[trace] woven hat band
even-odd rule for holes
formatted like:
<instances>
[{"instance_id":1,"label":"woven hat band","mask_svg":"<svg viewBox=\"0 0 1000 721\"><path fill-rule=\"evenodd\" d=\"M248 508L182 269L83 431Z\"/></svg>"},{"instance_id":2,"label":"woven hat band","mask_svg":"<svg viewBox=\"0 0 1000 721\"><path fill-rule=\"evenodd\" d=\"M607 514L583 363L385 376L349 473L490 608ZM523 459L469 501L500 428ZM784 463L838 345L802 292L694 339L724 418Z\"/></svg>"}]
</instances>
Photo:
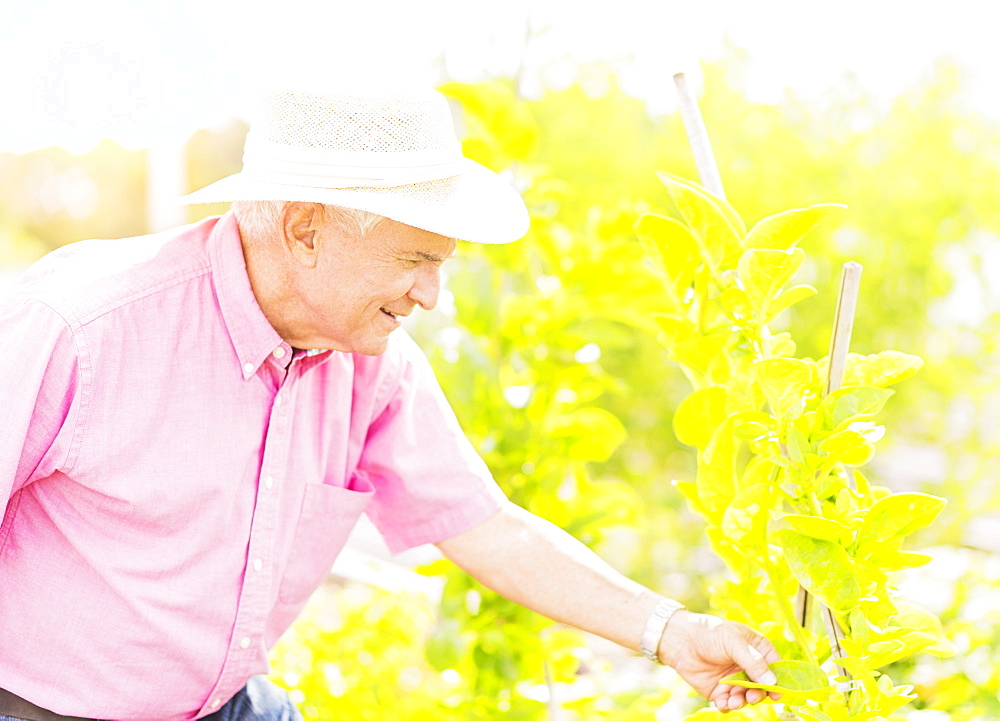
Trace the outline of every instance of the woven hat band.
<instances>
[{"instance_id":1,"label":"woven hat band","mask_svg":"<svg viewBox=\"0 0 1000 721\"><path fill-rule=\"evenodd\" d=\"M300 147L295 147L248 138L243 159L243 173L257 180L306 187L344 188L361 186L390 187L451 177L462 173L461 144L456 141L448 148L377 153Z\"/></svg>"}]
</instances>

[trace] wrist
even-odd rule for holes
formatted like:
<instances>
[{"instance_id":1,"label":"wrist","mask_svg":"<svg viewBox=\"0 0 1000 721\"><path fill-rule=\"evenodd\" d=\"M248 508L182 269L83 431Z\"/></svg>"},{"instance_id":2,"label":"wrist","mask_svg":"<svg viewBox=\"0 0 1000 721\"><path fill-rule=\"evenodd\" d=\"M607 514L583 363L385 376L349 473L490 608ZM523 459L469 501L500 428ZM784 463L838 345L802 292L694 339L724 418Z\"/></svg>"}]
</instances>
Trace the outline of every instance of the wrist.
<instances>
[{"instance_id":1,"label":"wrist","mask_svg":"<svg viewBox=\"0 0 1000 721\"><path fill-rule=\"evenodd\" d=\"M648 617L640 640L640 650L643 655L655 663L663 663L660 649L667 626L676 613L683 610L684 606L675 600L663 598L659 601Z\"/></svg>"}]
</instances>

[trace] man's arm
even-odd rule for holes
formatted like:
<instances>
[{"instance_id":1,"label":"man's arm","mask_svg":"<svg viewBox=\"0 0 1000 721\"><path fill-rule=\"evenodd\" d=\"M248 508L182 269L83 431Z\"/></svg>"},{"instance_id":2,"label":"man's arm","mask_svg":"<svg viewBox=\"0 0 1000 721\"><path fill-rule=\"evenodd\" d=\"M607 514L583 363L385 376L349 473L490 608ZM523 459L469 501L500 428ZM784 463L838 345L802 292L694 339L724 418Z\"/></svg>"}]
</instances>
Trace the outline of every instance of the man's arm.
<instances>
[{"instance_id":1,"label":"man's arm","mask_svg":"<svg viewBox=\"0 0 1000 721\"><path fill-rule=\"evenodd\" d=\"M77 407L78 365L74 340L66 322L47 306L34 300L0 299L0 347L4 352L4 366L0 374L0 408L3 415L3 430L0 434L0 521L2 521L8 499L27 483L50 474L58 468L64 470L74 424L64 429L68 417Z\"/></svg>"},{"instance_id":2,"label":"man's arm","mask_svg":"<svg viewBox=\"0 0 1000 721\"><path fill-rule=\"evenodd\" d=\"M552 524L508 502L499 513L483 523L459 535L437 544L443 554L479 581L505 597L554 620L601 636L636 651L646 622L661 597L618 573L580 542ZM779 659L769 641L744 625L680 609L670 618L657 651L660 660L675 669L692 687L723 710L736 709L764 698L763 691L719 684L720 679L743 669L756 682L773 683L775 679L766 665Z\"/></svg>"}]
</instances>

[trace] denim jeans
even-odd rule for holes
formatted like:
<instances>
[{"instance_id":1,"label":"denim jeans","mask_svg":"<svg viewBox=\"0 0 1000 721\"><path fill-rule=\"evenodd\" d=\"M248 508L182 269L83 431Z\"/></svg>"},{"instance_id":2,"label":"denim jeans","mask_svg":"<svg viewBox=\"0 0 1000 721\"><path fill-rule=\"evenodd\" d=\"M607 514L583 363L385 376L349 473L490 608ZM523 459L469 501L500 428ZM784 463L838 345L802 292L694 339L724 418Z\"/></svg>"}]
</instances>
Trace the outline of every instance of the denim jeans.
<instances>
[{"instance_id":1,"label":"denim jeans","mask_svg":"<svg viewBox=\"0 0 1000 721\"><path fill-rule=\"evenodd\" d=\"M255 676L250 679L245 687L217 711L205 717L200 721L303 721L303 717L293 704L284 690L273 684L264 676ZM22 721L22 720L0 714L0 721Z\"/></svg>"},{"instance_id":2,"label":"denim jeans","mask_svg":"<svg viewBox=\"0 0 1000 721\"><path fill-rule=\"evenodd\" d=\"M246 686L219 710L205 717L200 721L303 721L303 717L290 700L286 691L275 685L263 676L255 676L250 678Z\"/></svg>"}]
</instances>

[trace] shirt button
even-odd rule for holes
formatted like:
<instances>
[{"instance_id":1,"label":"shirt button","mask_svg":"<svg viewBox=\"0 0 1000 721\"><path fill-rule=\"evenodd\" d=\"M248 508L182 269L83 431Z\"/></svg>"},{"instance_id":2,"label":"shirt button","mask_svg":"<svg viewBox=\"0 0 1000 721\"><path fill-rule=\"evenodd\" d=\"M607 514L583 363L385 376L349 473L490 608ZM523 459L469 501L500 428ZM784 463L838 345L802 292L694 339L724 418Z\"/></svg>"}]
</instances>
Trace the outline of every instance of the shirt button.
<instances>
[{"instance_id":1,"label":"shirt button","mask_svg":"<svg viewBox=\"0 0 1000 721\"><path fill-rule=\"evenodd\" d=\"M240 647L243 649L248 649L251 644L251 637L244 637L240 642Z\"/></svg>"},{"instance_id":2,"label":"shirt button","mask_svg":"<svg viewBox=\"0 0 1000 721\"><path fill-rule=\"evenodd\" d=\"M273 356L278 359L283 358L286 353L285 349L280 346L271 351Z\"/></svg>"},{"instance_id":3,"label":"shirt button","mask_svg":"<svg viewBox=\"0 0 1000 721\"><path fill-rule=\"evenodd\" d=\"M254 364L250 363L246 363L243 367L244 371L248 374L253 372L255 367Z\"/></svg>"},{"instance_id":4,"label":"shirt button","mask_svg":"<svg viewBox=\"0 0 1000 721\"><path fill-rule=\"evenodd\" d=\"M274 481L272 477L270 476L266 476L264 480L264 482L265 488L270 489L273 487Z\"/></svg>"},{"instance_id":5,"label":"shirt button","mask_svg":"<svg viewBox=\"0 0 1000 721\"><path fill-rule=\"evenodd\" d=\"M253 560L253 567L255 571L262 571L263 563L262 559L258 558Z\"/></svg>"},{"instance_id":6,"label":"shirt button","mask_svg":"<svg viewBox=\"0 0 1000 721\"><path fill-rule=\"evenodd\" d=\"M219 707L221 704L221 699L218 699L218 698L213 700L210 704L210 708L214 709Z\"/></svg>"}]
</instances>

